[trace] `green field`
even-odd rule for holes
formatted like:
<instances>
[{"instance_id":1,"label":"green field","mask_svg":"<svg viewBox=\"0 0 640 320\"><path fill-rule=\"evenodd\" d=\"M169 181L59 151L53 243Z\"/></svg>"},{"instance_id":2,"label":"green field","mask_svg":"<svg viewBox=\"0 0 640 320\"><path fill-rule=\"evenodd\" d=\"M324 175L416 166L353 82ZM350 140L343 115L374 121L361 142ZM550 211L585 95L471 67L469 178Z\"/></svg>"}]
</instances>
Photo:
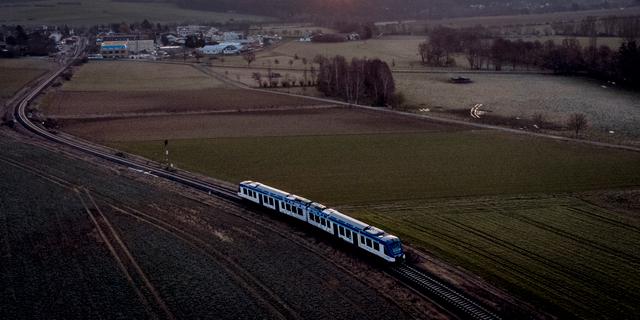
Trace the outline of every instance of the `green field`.
<instances>
[{"instance_id":1,"label":"green field","mask_svg":"<svg viewBox=\"0 0 640 320\"><path fill-rule=\"evenodd\" d=\"M605 150L579 145L486 132L435 133L309 136L176 140L171 142L172 161L180 168L196 171L233 182L249 179L260 181L333 205L432 198L508 194L566 192L640 185L640 154L611 150ZM115 147L156 160L162 160L162 141L152 142L112 142Z\"/></svg>"},{"instance_id":2,"label":"green field","mask_svg":"<svg viewBox=\"0 0 640 320\"><path fill-rule=\"evenodd\" d=\"M0 59L0 74L2 75L0 78L0 102L4 99L9 98L15 94L18 90L31 81L48 71L51 65L46 58L24 58L20 59Z\"/></svg>"},{"instance_id":3,"label":"green field","mask_svg":"<svg viewBox=\"0 0 640 320\"><path fill-rule=\"evenodd\" d=\"M172 160L179 168L196 171L233 182L248 179L264 182L327 204L398 235L407 243L474 272L537 305L560 315L594 319L635 317L640 311L634 303L639 299L640 279L640 219L590 204L574 196L572 192L599 189L640 186L640 154L486 131L462 132L237 138L173 140L169 144ZM111 142L112 146L156 160L162 161L163 141Z\"/></svg>"},{"instance_id":4,"label":"green field","mask_svg":"<svg viewBox=\"0 0 640 320\"><path fill-rule=\"evenodd\" d=\"M185 23L189 22L198 23L222 23L230 21L252 21L257 22L271 20L266 17L233 13L225 13L182 9L172 4L163 2L116 2L108 0L81 0L64 2L48 0L50 1L28 1L5 4L0 5L0 24L16 24L29 25L52 24L67 24L75 26L92 26L98 24L129 22L127 23L140 22L146 19L155 23Z\"/></svg>"},{"instance_id":5,"label":"green field","mask_svg":"<svg viewBox=\"0 0 640 320\"><path fill-rule=\"evenodd\" d=\"M428 200L397 202L375 205L348 206L344 208L361 219L375 223L385 229L394 231L405 241L456 264L462 265L495 283L499 283L541 305L554 305L582 319L630 319L639 315L640 262L640 221L616 212L595 206L574 197L536 195L511 197L479 197L445 200Z\"/></svg>"},{"instance_id":6,"label":"green field","mask_svg":"<svg viewBox=\"0 0 640 320\"><path fill-rule=\"evenodd\" d=\"M71 91L168 91L189 89L191 90L224 87L223 83L208 76L188 65L159 63L150 63L130 61L99 61L86 64L74 75L71 81L65 83L62 90Z\"/></svg>"}]
</instances>

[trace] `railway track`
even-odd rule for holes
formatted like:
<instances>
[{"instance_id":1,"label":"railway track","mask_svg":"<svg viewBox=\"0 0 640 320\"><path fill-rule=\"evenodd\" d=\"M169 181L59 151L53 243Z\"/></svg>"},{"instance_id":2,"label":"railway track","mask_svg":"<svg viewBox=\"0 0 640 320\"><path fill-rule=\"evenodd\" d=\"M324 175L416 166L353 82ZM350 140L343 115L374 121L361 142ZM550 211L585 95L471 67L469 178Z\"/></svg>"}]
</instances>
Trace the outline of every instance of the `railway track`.
<instances>
[{"instance_id":1,"label":"railway track","mask_svg":"<svg viewBox=\"0 0 640 320\"><path fill-rule=\"evenodd\" d=\"M408 283L408 285L424 294L426 294L431 297L436 297L439 301L456 308L463 317L472 319L487 320L492 320L501 319L499 316L483 307L469 298L455 290L449 286L417 269L405 264L400 265L389 268L388 272L396 277Z\"/></svg>"},{"instance_id":2,"label":"railway track","mask_svg":"<svg viewBox=\"0 0 640 320\"><path fill-rule=\"evenodd\" d=\"M27 115L27 107L32 100L52 83L70 64L66 64L38 85L19 102L14 112L14 116L17 122L26 129L39 136L49 141L60 144L107 161L178 183L193 189L233 202L242 200L233 189L193 178L179 172L172 172L125 158L121 156L102 150L91 144L77 140L63 137L51 132L35 123ZM431 276L406 264L402 264L388 268L388 273L415 290L432 298L436 299L457 311L456 313L466 318L485 320L494 319L502 319L497 315L489 311L471 299ZM77 46L71 61L80 55L84 47L84 42Z\"/></svg>"}]
</instances>

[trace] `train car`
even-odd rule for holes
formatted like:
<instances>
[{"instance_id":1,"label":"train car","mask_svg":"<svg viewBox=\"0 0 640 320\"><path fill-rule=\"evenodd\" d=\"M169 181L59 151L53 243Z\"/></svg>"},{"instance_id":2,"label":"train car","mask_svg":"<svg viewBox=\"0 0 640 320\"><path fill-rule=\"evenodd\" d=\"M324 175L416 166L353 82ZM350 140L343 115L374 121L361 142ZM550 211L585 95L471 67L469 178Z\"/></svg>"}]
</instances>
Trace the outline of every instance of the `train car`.
<instances>
[{"instance_id":1,"label":"train car","mask_svg":"<svg viewBox=\"0 0 640 320\"><path fill-rule=\"evenodd\" d=\"M282 214L304 221L308 224L374 255L390 262L396 262L405 258L400 239L377 228L320 204L299 196L253 181L245 181L239 184L238 194L241 198Z\"/></svg>"}]
</instances>

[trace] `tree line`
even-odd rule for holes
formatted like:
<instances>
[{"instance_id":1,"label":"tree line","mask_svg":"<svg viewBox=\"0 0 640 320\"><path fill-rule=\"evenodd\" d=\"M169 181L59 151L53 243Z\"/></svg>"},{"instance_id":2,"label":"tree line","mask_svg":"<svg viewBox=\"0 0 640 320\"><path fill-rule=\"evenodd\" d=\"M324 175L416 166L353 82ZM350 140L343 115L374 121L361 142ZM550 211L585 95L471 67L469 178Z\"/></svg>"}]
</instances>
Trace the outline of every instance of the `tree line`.
<instances>
[{"instance_id":1,"label":"tree line","mask_svg":"<svg viewBox=\"0 0 640 320\"><path fill-rule=\"evenodd\" d=\"M0 33L0 39L4 39L8 50L0 52L0 57L14 57L24 55L31 55L38 56L47 55L50 53L56 52L56 41L49 37L49 33L42 30L27 31L22 26L18 25L14 27L3 26L3 30ZM66 26L60 29L61 33L65 36L67 36L70 30Z\"/></svg>"},{"instance_id":2,"label":"tree line","mask_svg":"<svg viewBox=\"0 0 640 320\"><path fill-rule=\"evenodd\" d=\"M313 61L319 65L317 81L318 90L331 97L338 97L352 103L359 104L366 103L378 106L385 106L391 104L396 97L395 92L395 84L393 76L387 63L378 59L362 59L354 58L349 62L345 57L337 55L331 58L321 56L317 56Z\"/></svg>"},{"instance_id":3,"label":"tree line","mask_svg":"<svg viewBox=\"0 0 640 320\"><path fill-rule=\"evenodd\" d=\"M454 55L463 55L472 69L493 69L498 71L507 68L514 70L518 68L528 69L532 68L550 70L557 74L572 75L584 75L608 81L617 81L633 87L640 87L640 48L635 40L624 41L617 51L605 45L598 46L596 41L592 41L590 45L583 47L576 38L567 38L557 45L552 39L545 42L535 41L513 40L492 37L481 29L455 29L443 27L438 27L430 32L429 41L419 44L419 54L423 64L435 66L446 67L455 65Z\"/></svg>"}]
</instances>

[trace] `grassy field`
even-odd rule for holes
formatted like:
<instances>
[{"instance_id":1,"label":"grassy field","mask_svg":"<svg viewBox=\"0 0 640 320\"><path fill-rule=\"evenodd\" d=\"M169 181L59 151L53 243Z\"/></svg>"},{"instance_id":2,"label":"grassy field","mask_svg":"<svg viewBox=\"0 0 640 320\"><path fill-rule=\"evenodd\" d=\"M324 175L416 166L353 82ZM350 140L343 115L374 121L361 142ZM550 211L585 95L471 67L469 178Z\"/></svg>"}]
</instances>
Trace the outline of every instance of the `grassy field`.
<instances>
[{"instance_id":1,"label":"grassy field","mask_svg":"<svg viewBox=\"0 0 640 320\"><path fill-rule=\"evenodd\" d=\"M191 90L226 87L224 83L214 79L187 65L160 63L154 63L123 61L99 61L88 63L80 68L70 81L65 83L62 90L69 91L150 91L183 90Z\"/></svg>"},{"instance_id":2,"label":"grassy field","mask_svg":"<svg viewBox=\"0 0 640 320\"><path fill-rule=\"evenodd\" d=\"M411 65L418 67L419 62L418 49L419 43L424 42L426 38L423 36L389 36L376 39L372 39L364 41L353 41L337 43L323 43L301 42L293 40L285 42L271 49L267 49L257 54L256 59L252 66L268 67L271 61L271 66L285 69L290 67L289 61L293 60L292 68L305 68L302 60L303 56L310 63L316 55L334 56L335 55L343 55L349 60L354 57L359 58L378 58L387 62L391 65L394 61L397 68L407 68ZM246 64L241 57L225 57L225 61L232 64L246 66ZM278 60L279 64L275 64L275 60ZM294 60L297 55L300 59Z\"/></svg>"},{"instance_id":3,"label":"grassy field","mask_svg":"<svg viewBox=\"0 0 640 320\"><path fill-rule=\"evenodd\" d=\"M478 25L490 26L529 25L542 25L553 22L578 21L590 16L598 17L615 16L627 16L640 14L640 8L636 7L630 7L623 10L616 8L611 9L591 10L564 12L557 12L542 14L518 15L469 17L459 18L452 18L437 20L433 20L426 22L419 21L414 24L422 26L426 24L433 26L441 25L459 27L474 27Z\"/></svg>"},{"instance_id":4,"label":"grassy field","mask_svg":"<svg viewBox=\"0 0 640 320\"><path fill-rule=\"evenodd\" d=\"M230 21L252 21L256 22L269 21L271 18L233 13L224 13L182 9L172 4L160 2L145 3L141 2L116 2L108 0L82 0L65 2L61 1L48 0L44 1L25 1L0 5L0 24L13 24L30 25L51 24L55 25L64 24L75 26L92 26L98 24L129 22L127 23L140 22L146 19L155 23L185 23L189 22L196 23L222 23Z\"/></svg>"},{"instance_id":5,"label":"grassy field","mask_svg":"<svg viewBox=\"0 0 640 320\"><path fill-rule=\"evenodd\" d=\"M543 192L547 193L634 186L640 185L640 154L608 150L604 152L596 148L522 137L516 137L488 132L455 132L451 133L438 133L308 136L179 140L172 142L171 149L173 160L178 167L201 172L233 182L249 179L261 181L335 205L357 203L431 198ZM162 160L162 141L146 142L110 142L113 146L157 160Z\"/></svg>"},{"instance_id":6,"label":"grassy field","mask_svg":"<svg viewBox=\"0 0 640 320\"><path fill-rule=\"evenodd\" d=\"M47 58L23 58L21 59L0 59L0 74L3 74L0 78L0 101L11 97L21 88L28 83L41 75L47 72L52 65Z\"/></svg>"},{"instance_id":7,"label":"grassy field","mask_svg":"<svg viewBox=\"0 0 640 320\"><path fill-rule=\"evenodd\" d=\"M603 83L587 79L546 75L500 74L467 74L475 82L467 85L452 84L447 81L453 74L395 74L397 90L405 94L408 103L420 108L452 110L457 109L469 109L479 103L484 104L484 109L491 111L491 115L511 117L531 118L536 113L545 114L548 120L563 125L570 113L585 113L593 129L602 132L612 131L633 137L640 137L640 104L640 94L608 86L602 87Z\"/></svg>"},{"instance_id":8,"label":"grassy field","mask_svg":"<svg viewBox=\"0 0 640 320\"><path fill-rule=\"evenodd\" d=\"M348 206L344 208L360 218L396 232L404 239L419 247L470 269L494 281L505 284L514 292L519 292L545 304L556 305L581 319L612 319L635 318L640 312L637 302L639 298L640 275L637 271L640 266L640 220L596 206L570 196L539 196L497 197L395 202L376 205Z\"/></svg>"},{"instance_id":9,"label":"grassy field","mask_svg":"<svg viewBox=\"0 0 640 320\"><path fill-rule=\"evenodd\" d=\"M153 63L130 61L99 61L86 64L79 68L70 81L65 82L63 86L49 92L42 101L41 108L48 116L73 117L117 116L125 113L129 114L198 112L240 110L272 109L284 106L293 107L317 105L321 103L303 98L288 97L257 92L249 92L232 87L189 65L162 63Z\"/></svg>"}]
</instances>

